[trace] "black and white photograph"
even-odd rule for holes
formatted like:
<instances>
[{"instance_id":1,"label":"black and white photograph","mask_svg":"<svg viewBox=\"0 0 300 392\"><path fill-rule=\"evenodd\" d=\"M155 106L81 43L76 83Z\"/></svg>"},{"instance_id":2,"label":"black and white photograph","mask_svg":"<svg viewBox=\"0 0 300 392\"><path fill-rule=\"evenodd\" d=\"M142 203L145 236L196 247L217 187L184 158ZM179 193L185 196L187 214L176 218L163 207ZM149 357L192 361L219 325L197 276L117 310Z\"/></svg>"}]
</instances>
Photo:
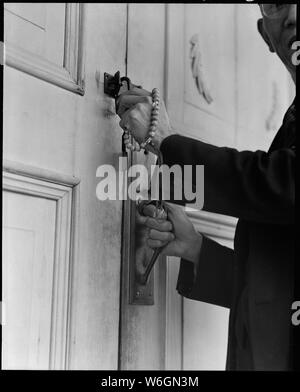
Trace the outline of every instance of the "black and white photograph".
<instances>
[{"instance_id":1,"label":"black and white photograph","mask_svg":"<svg viewBox=\"0 0 300 392\"><path fill-rule=\"evenodd\" d=\"M300 42L297 38L297 3L216 3L205 1L192 3L3 3L3 117L1 363L2 371L54 371L98 371L97 390L126 390L152 387L201 387L201 373L292 372L300 370L300 271L296 254L296 73L300 57ZM142 377L143 371L152 371L152 377ZM116 371L106 377L100 371Z\"/></svg>"}]
</instances>

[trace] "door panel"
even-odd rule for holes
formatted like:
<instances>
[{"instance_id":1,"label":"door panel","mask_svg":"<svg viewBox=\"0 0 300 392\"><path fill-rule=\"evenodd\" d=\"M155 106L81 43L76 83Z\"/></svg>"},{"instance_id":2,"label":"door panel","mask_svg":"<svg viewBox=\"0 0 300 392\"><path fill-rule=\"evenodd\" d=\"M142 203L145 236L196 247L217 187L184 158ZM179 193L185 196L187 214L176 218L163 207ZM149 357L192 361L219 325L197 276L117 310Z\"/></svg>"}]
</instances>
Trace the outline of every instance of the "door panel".
<instances>
[{"instance_id":1,"label":"door panel","mask_svg":"<svg viewBox=\"0 0 300 392\"><path fill-rule=\"evenodd\" d=\"M232 23L234 16L234 4L216 5L218 6L203 4L201 6L194 4L187 4L184 8L184 111L184 123L195 128L199 127L200 121L204 129L209 126L211 133L218 132L210 118L221 120L224 123L228 123L233 130L232 121L234 117L235 108L234 104L235 96L234 86L235 70L234 23ZM212 99L211 103L207 102L197 89L191 70L190 42L195 36L198 41L198 47L195 49L199 57L195 58L195 62L198 62L199 74L199 83L204 83ZM223 16L218 21L217 28L215 28L216 9L218 9L218 14ZM231 137L228 127L222 131ZM226 70L226 78L224 78L224 70Z\"/></svg>"},{"instance_id":2,"label":"door panel","mask_svg":"<svg viewBox=\"0 0 300 392\"><path fill-rule=\"evenodd\" d=\"M71 237L72 205L75 194L73 187L79 182L72 177L60 176L55 173L20 164L5 161L3 178L4 200L3 209L4 215L3 268L5 272L3 287L3 305L6 312L6 318L3 328L3 346L2 355L4 368L49 369L62 369L66 367L67 354L68 322L70 294L69 281L72 268L70 257L71 249Z\"/></svg>"},{"instance_id":3,"label":"door panel","mask_svg":"<svg viewBox=\"0 0 300 392\"><path fill-rule=\"evenodd\" d=\"M5 4L5 60L6 64L41 79L79 94L84 94L83 77L83 36L84 6L79 3L59 3L55 4L27 3L20 4L16 3Z\"/></svg>"},{"instance_id":4,"label":"door panel","mask_svg":"<svg viewBox=\"0 0 300 392\"><path fill-rule=\"evenodd\" d=\"M3 222L4 227L3 234L3 258L4 262L3 291L3 300L6 310L5 324L2 329L3 347L2 367L8 369L45 369L49 368L50 350L50 340L52 305L52 293L54 260L55 226L56 205L55 201L9 192L4 192L3 199L3 209L4 213Z\"/></svg>"},{"instance_id":5,"label":"door panel","mask_svg":"<svg viewBox=\"0 0 300 392\"><path fill-rule=\"evenodd\" d=\"M5 10L22 19L28 22L33 24L42 29L45 29L46 25L46 12L47 14L46 8L43 4L39 3L33 4L34 3L29 4L29 3L25 4L19 3L6 3L4 7Z\"/></svg>"},{"instance_id":6,"label":"door panel","mask_svg":"<svg viewBox=\"0 0 300 392\"><path fill-rule=\"evenodd\" d=\"M234 141L235 127L234 120L236 111L235 102L235 36L234 23L235 9L233 4L220 5L202 4L184 5L168 5L167 52L168 61L166 78L168 87L167 98L168 109L173 126L180 133L218 145L232 145ZM211 102L205 99L204 95L197 90L196 81L193 75L191 66L192 58L196 58L198 81L212 98ZM219 19L217 24L213 22L218 15L223 15ZM191 46L191 42L197 42L196 46ZM226 69L226 77L223 76Z\"/></svg>"},{"instance_id":7,"label":"door panel","mask_svg":"<svg viewBox=\"0 0 300 392\"><path fill-rule=\"evenodd\" d=\"M46 59L59 66L63 66L64 41L65 33L66 3L45 4L31 3L7 3L5 6L5 38L7 44L15 45L33 54Z\"/></svg>"}]
</instances>

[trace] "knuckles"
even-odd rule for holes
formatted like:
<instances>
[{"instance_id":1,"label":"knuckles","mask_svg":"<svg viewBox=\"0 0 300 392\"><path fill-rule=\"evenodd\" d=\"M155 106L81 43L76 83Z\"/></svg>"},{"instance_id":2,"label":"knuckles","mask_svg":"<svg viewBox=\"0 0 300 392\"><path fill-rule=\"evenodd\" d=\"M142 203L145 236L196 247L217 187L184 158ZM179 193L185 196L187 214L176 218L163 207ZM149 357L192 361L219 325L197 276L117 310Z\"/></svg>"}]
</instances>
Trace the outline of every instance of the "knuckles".
<instances>
[{"instance_id":1,"label":"knuckles","mask_svg":"<svg viewBox=\"0 0 300 392\"><path fill-rule=\"evenodd\" d=\"M123 110L128 109L131 107L133 107L139 110L141 110L145 104L150 105L152 105L152 97L148 95L138 97L138 103L137 101L135 105L130 105L130 100L133 95L134 94L130 94L122 93L117 99L116 105L117 107L117 112L118 116L123 114Z\"/></svg>"},{"instance_id":2,"label":"knuckles","mask_svg":"<svg viewBox=\"0 0 300 392\"><path fill-rule=\"evenodd\" d=\"M131 113L128 113L128 118L132 120L137 120L138 116L138 111L134 109L129 112Z\"/></svg>"},{"instance_id":3,"label":"knuckles","mask_svg":"<svg viewBox=\"0 0 300 392\"><path fill-rule=\"evenodd\" d=\"M173 225L168 221L163 221L159 222L154 218L150 218L149 216L146 223L148 227L154 229L164 231L170 231L173 229Z\"/></svg>"},{"instance_id":4,"label":"knuckles","mask_svg":"<svg viewBox=\"0 0 300 392\"><path fill-rule=\"evenodd\" d=\"M163 232L153 229L152 228L149 232L149 239L163 241L169 241L167 242L174 240L174 238L175 238L173 234L168 232Z\"/></svg>"}]
</instances>

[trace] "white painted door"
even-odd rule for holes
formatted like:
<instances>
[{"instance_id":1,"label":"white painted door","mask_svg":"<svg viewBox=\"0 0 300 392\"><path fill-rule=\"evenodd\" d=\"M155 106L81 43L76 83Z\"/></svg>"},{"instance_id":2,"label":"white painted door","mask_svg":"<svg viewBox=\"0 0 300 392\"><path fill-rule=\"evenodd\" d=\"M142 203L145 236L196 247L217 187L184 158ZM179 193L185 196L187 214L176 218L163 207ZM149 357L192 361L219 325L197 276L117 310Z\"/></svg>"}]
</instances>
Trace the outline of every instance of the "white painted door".
<instances>
[{"instance_id":1,"label":"white painted door","mask_svg":"<svg viewBox=\"0 0 300 392\"><path fill-rule=\"evenodd\" d=\"M96 196L96 169L101 164L116 165L121 146L121 134L114 111L114 101L103 94L103 73L119 71L125 75L127 4L38 3L6 3L5 8L4 126L4 130L3 239L3 308L4 312L2 366L7 369L118 369L122 203L117 201L99 201Z\"/></svg>"}]
</instances>

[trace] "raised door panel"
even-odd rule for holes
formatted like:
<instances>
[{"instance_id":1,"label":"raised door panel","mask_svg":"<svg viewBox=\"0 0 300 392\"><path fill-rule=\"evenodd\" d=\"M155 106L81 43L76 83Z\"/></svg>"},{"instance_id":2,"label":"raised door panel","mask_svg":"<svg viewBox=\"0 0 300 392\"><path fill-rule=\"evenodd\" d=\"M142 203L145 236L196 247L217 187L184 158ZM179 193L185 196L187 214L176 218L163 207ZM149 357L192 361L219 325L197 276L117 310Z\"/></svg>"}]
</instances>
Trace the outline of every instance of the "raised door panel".
<instances>
[{"instance_id":1,"label":"raised door panel","mask_svg":"<svg viewBox=\"0 0 300 392\"><path fill-rule=\"evenodd\" d=\"M234 34L234 5L186 4L184 16L185 37L184 48L184 79L185 83L184 96L184 123L193 128L209 128L209 132L220 134L220 122L224 123L222 130L223 135L228 133L228 138L232 137L234 125L235 109L235 91L234 87L235 79L235 57ZM191 61L195 61L195 75L197 75L197 82L201 88L201 94L196 86L196 82L191 70ZM201 138L201 129L194 137ZM193 44L194 51L190 52ZM226 69L226 77L223 73Z\"/></svg>"},{"instance_id":2,"label":"raised door panel","mask_svg":"<svg viewBox=\"0 0 300 392\"><path fill-rule=\"evenodd\" d=\"M5 161L3 176L3 307L3 338L2 355L3 367L7 369L65 369L68 353L68 340L69 284L71 265L70 254L71 240L72 188L79 181L69 177L57 177L57 174L40 170L36 171L30 167ZM67 181L68 185L59 185Z\"/></svg>"},{"instance_id":3,"label":"raised door panel","mask_svg":"<svg viewBox=\"0 0 300 392\"><path fill-rule=\"evenodd\" d=\"M235 83L236 52L235 43L235 4L183 4L181 5L168 5L167 50L167 103L171 121L176 131L182 134L218 145L230 145L234 144L236 111L235 102L236 98Z\"/></svg>"},{"instance_id":4,"label":"raised door panel","mask_svg":"<svg viewBox=\"0 0 300 392\"><path fill-rule=\"evenodd\" d=\"M42 57L55 64L61 67L63 66L64 40L65 30L66 3L50 3L46 4L38 3L7 3L5 6L5 18L6 22L5 37L7 44L13 44L35 55Z\"/></svg>"},{"instance_id":5,"label":"raised door panel","mask_svg":"<svg viewBox=\"0 0 300 392\"><path fill-rule=\"evenodd\" d=\"M5 58L6 64L41 79L80 94L84 93L83 83L82 62L83 26L82 22L83 18L83 7L78 3L6 3L4 8L5 12L4 18L5 32Z\"/></svg>"},{"instance_id":6,"label":"raised door panel","mask_svg":"<svg viewBox=\"0 0 300 392\"><path fill-rule=\"evenodd\" d=\"M54 265L56 203L52 200L36 198L32 196L8 192L4 192L3 199L4 224L3 233L3 301L5 308L5 323L2 328L3 338L3 367L7 369L48 369L50 365L50 350L52 303L53 271Z\"/></svg>"}]
</instances>

